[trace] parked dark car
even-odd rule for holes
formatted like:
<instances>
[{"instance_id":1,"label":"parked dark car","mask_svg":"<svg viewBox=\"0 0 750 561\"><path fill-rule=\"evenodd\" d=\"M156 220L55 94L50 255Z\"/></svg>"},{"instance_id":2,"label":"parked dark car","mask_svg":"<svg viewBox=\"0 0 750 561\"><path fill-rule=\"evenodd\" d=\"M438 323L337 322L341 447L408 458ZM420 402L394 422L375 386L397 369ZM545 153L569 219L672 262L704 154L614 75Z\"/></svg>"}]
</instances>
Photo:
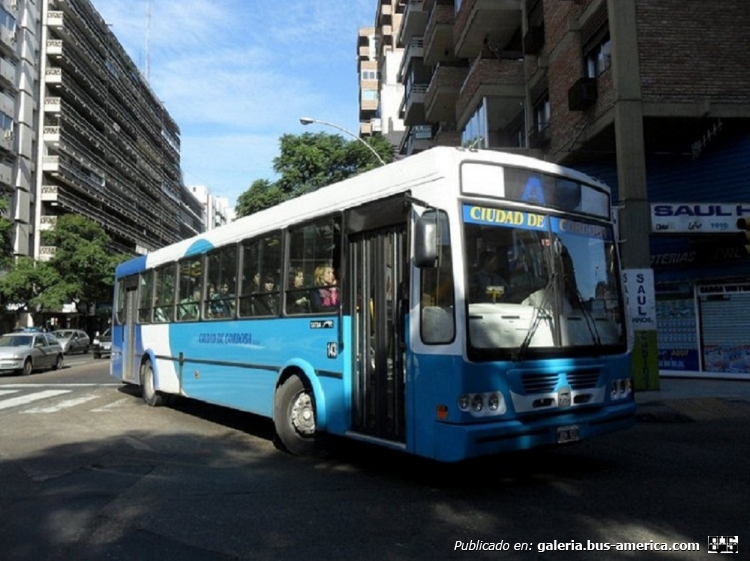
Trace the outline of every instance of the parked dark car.
<instances>
[{"instance_id":1,"label":"parked dark car","mask_svg":"<svg viewBox=\"0 0 750 561\"><path fill-rule=\"evenodd\" d=\"M60 329L52 332L56 339L59 341L63 348L65 354L71 354L79 352L86 354L89 350L91 343L89 336L84 331L75 329Z\"/></svg>"},{"instance_id":2,"label":"parked dark car","mask_svg":"<svg viewBox=\"0 0 750 561\"><path fill-rule=\"evenodd\" d=\"M63 368L63 348L56 338L50 334L38 332L16 332L0 336L0 371L14 371L28 376L34 369L48 368L59 369Z\"/></svg>"},{"instance_id":3,"label":"parked dark car","mask_svg":"<svg viewBox=\"0 0 750 561\"><path fill-rule=\"evenodd\" d=\"M103 334L95 336L93 340L93 355L95 359L111 355L111 333L109 328Z\"/></svg>"}]
</instances>

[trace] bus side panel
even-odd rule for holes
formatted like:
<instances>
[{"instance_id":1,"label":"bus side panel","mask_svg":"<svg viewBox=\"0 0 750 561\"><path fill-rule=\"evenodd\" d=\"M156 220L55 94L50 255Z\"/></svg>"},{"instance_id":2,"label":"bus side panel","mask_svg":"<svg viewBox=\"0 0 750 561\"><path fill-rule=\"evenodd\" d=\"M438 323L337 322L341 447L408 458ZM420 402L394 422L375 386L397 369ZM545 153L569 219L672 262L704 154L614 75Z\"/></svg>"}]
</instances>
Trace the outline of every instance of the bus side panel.
<instances>
[{"instance_id":1,"label":"bus side panel","mask_svg":"<svg viewBox=\"0 0 750 561\"><path fill-rule=\"evenodd\" d=\"M315 371L325 392L333 392L335 387L340 386L343 375L343 357L337 353L331 353L331 346L338 348L338 318L263 319L230 321L172 324L169 333L169 346L177 377L181 378L183 394L188 397L265 416L272 417L274 393L282 367L292 361L310 364ZM181 377L179 362L180 352L183 360Z\"/></svg>"},{"instance_id":2,"label":"bus side panel","mask_svg":"<svg viewBox=\"0 0 750 561\"><path fill-rule=\"evenodd\" d=\"M140 326L141 340L149 343L140 351L149 355L153 362L155 388L160 391L175 394L180 393L180 381L178 375L178 363L171 359L173 355L170 343L170 332L171 328L169 324L153 324Z\"/></svg>"}]
</instances>

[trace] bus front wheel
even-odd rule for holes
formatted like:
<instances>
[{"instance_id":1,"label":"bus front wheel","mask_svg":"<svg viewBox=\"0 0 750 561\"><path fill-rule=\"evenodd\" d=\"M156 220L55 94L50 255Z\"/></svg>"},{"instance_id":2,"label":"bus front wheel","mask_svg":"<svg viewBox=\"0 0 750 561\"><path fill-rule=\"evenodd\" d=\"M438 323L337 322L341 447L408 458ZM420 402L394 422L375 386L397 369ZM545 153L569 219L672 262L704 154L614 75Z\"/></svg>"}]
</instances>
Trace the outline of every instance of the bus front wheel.
<instances>
[{"instance_id":1,"label":"bus front wheel","mask_svg":"<svg viewBox=\"0 0 750 561\"><path fill-rule=\"evenodd\" d=\"M306 387L301 379L297 376L291 376L277 390L274 403L274 413L273 417L276 432L282 448L294 455L319 455L325 451L326 447L323 437L316 429L316 423L314 397L312 391Z\"/></svg>"},{"instance_id":2,"label":"bus front wheel","mask_svg":"<svg viewBox=\"0 0 750 561\"><path fill-rule=\"evenodd\" d=\"M155 390L154 375L153 367L150 361L145 361L141 368L140 376L141 390L143 399L146 404L152 407L162 406L163 402L163 398L161 394Z\"/></svg>"}]
</instances>

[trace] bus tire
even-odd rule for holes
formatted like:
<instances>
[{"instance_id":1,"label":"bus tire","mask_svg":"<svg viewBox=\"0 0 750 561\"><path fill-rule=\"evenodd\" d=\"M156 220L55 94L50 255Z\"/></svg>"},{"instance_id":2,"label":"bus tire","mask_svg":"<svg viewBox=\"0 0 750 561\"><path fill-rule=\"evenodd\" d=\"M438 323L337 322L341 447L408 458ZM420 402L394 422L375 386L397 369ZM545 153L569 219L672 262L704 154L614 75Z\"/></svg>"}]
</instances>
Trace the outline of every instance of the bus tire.
<instances>
[{"instance_id":1,"label":"bus tire","mask_svg":"<svg viewBox=\"0 0 750 561\"><path fill-rule=\"evenodd\" d=\"M147 360L142 364L140 372L141 391L144 402L151 407L157 407L163 405L164 400L161 394L155 390L154 376L153 367L151 361Z\"/></svg>"},{"instance_id":2,"label":"bus tire","mask_svg":"<svg viewBox=\"0 0 750 561\"><path fill-rule=\"evenodd\" d=\"M321 455L327 447L322 434L316 430L316 424L314 394L297 375L288 378L278 389L275 395L273 418L277 436L276 446L294 455Z\"/></svg>"}]
</instances>

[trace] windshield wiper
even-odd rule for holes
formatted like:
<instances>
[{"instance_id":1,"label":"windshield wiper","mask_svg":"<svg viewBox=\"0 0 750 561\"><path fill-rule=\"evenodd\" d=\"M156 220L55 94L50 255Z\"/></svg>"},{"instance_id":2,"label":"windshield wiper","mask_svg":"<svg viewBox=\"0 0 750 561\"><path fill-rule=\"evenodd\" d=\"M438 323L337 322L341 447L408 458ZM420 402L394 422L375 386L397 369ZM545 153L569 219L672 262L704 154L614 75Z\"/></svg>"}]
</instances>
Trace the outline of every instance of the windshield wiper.
<instances>
[{"instance_id":1,"label":"windshield wiper","mask_svg":"<svg viewBox=\"0 0 750 561\"><path fill-rule=\"evenodd\" d=\"M552 316L544 307L551 292L559 273L555 270L551 275L543 290L542 299L538 306L534 306L534 316L528 331L516 354L516 360L522 360L525 355L538 328L541 323L542 319L552 319Z\"/></svg>"},{"instance_id":2,"label":"windshield wiper","mask_svg":"<svg viewBox=\"0 0 750 561\"><path fill-rule=\"evenodd\" d=\"M590 311L584 306L582 295L578 289L576 289L578 300L578 305L584 316L585 322L596 347L601 347L602 345L599 333L594 319Z\"/></svg>"}]
</instances>

